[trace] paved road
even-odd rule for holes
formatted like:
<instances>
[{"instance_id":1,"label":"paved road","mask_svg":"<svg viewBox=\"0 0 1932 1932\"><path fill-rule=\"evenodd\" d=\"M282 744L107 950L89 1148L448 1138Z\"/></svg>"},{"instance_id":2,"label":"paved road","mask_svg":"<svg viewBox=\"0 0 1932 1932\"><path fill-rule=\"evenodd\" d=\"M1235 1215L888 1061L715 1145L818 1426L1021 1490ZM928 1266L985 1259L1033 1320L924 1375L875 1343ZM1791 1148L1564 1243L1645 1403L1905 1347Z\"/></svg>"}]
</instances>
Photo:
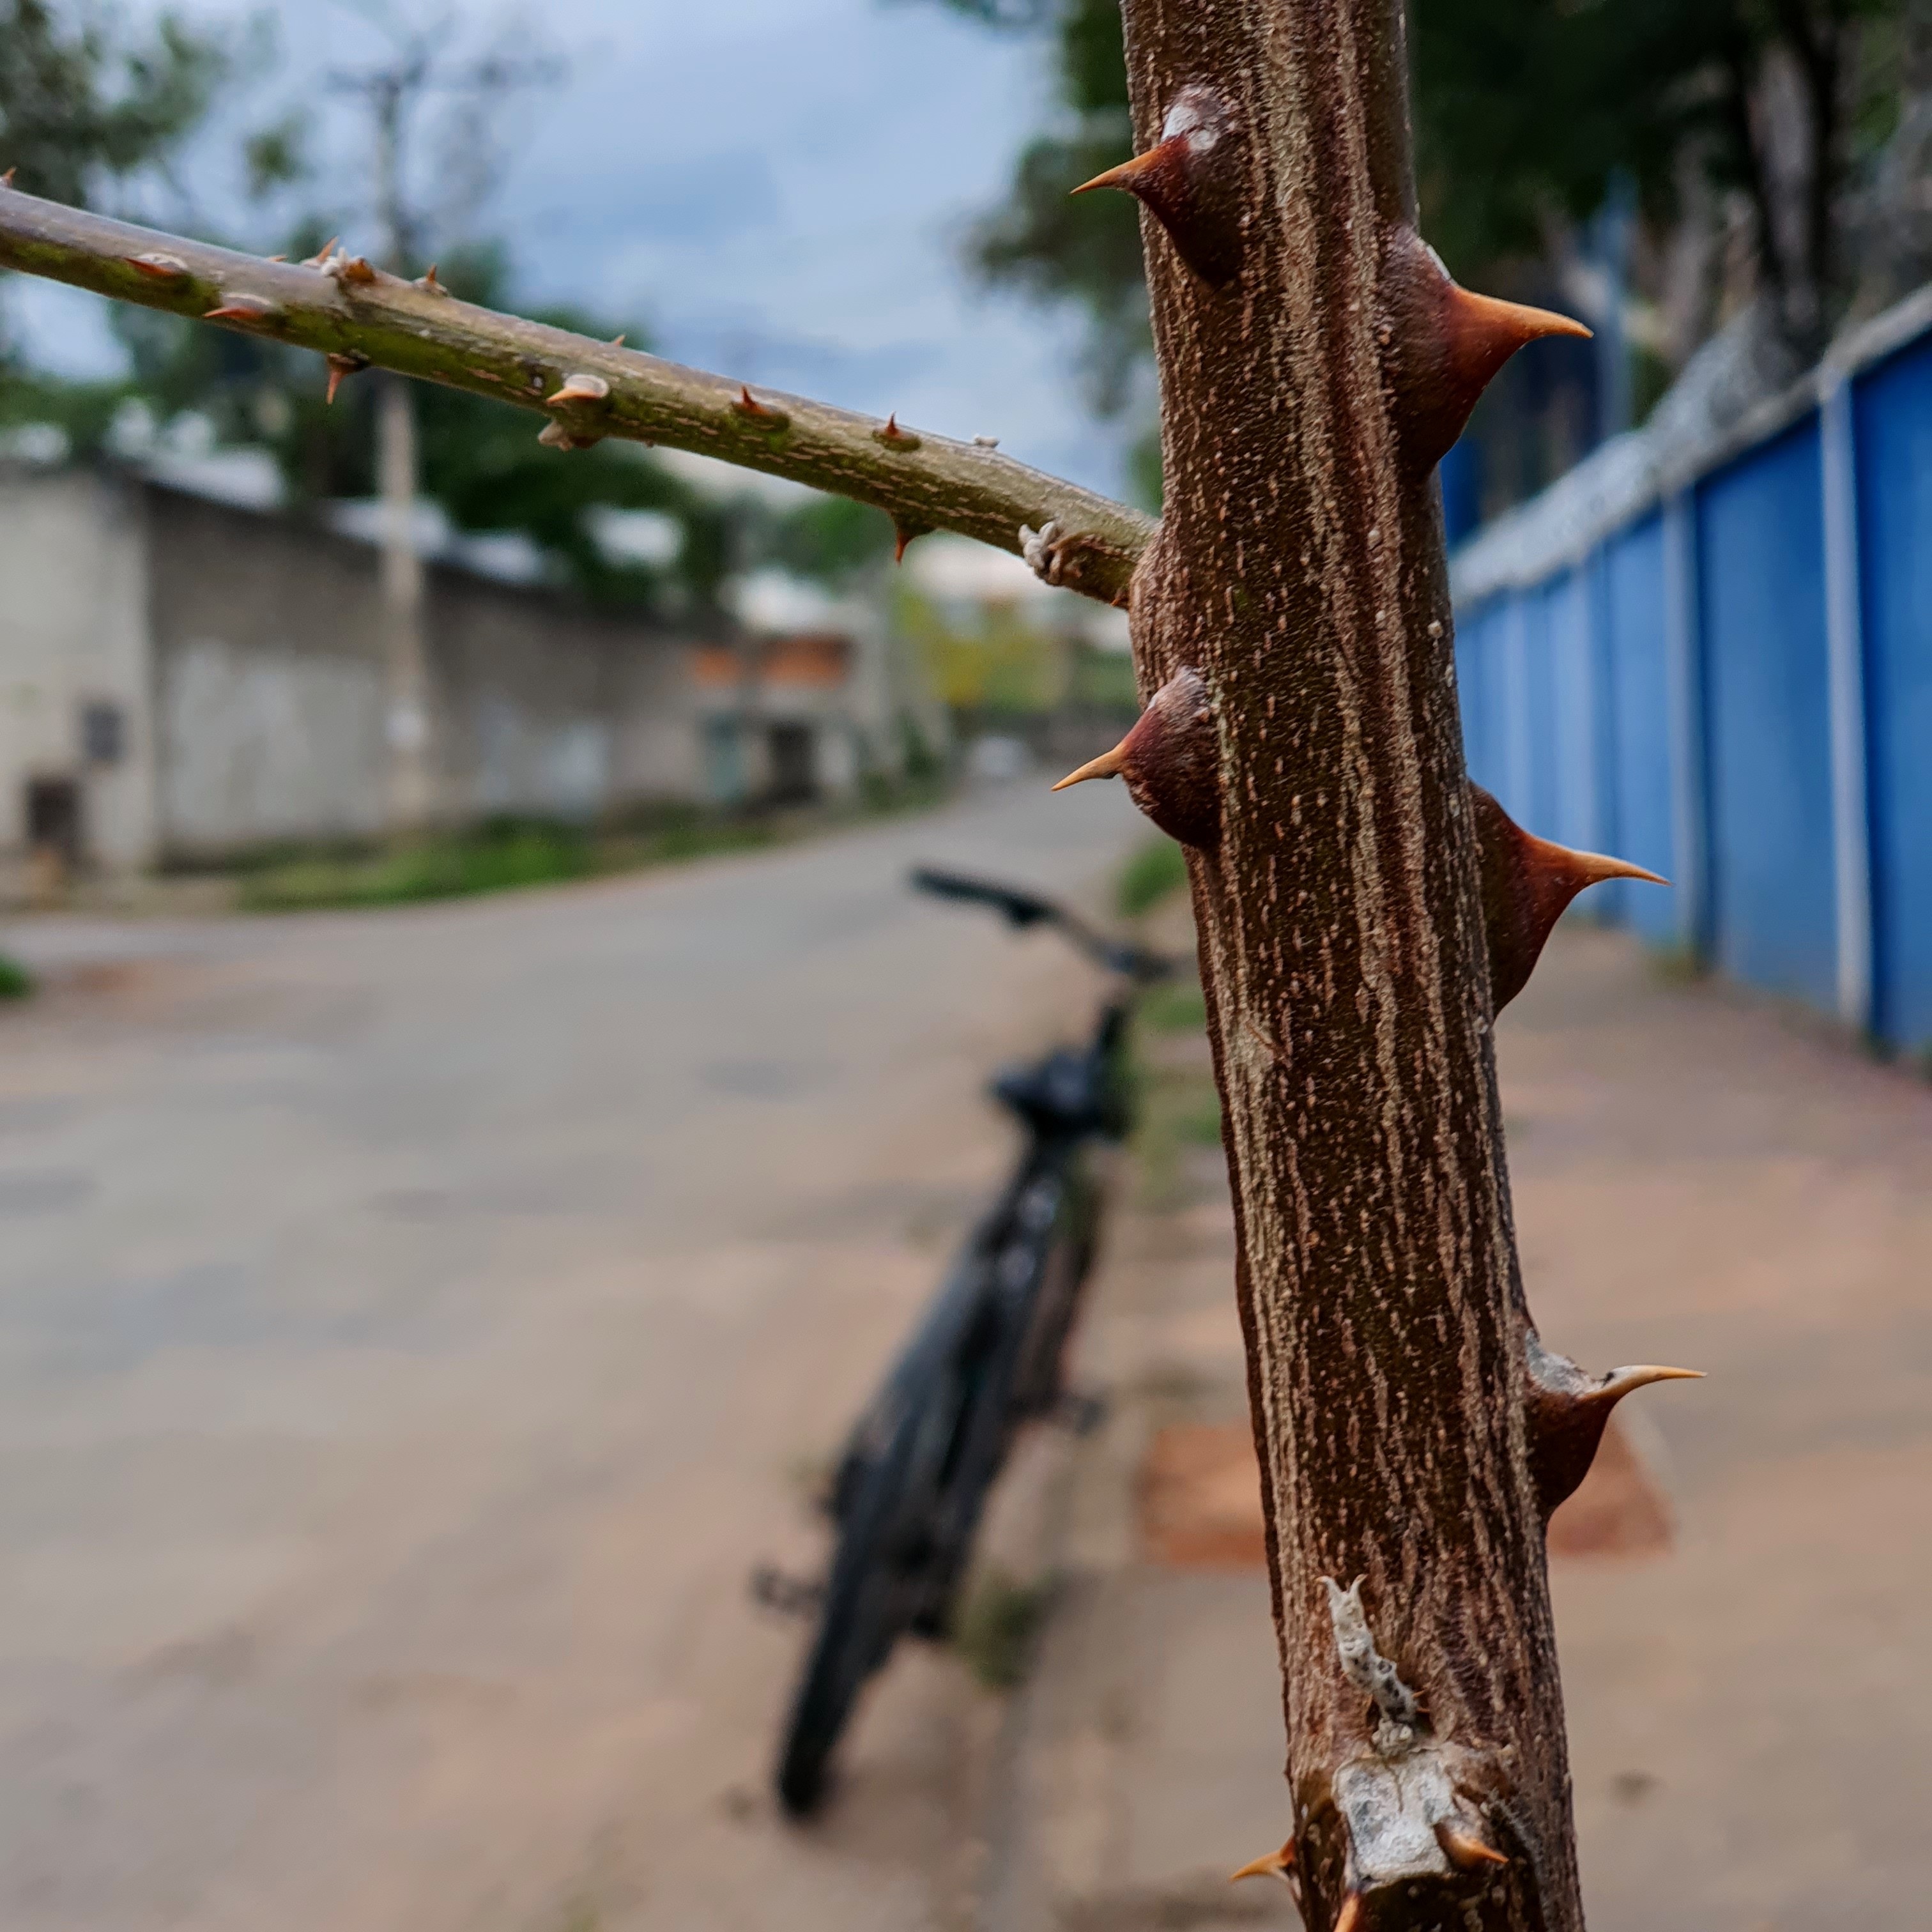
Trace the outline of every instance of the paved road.
<instances>
[{"instance_id":1,"label":"paved road","mask_svg":"<svg viewBox=\"0 0 1932 1932\"><path fill-rule=\"evenodd\" d=\"M1042 939L1024 943L900 889L916 856L998 870L1064 890L1094 886L1139 831L1114 787L1048 800L1029 789L784 853L617 883L377 916L134 926L46 922L8 943L62 971L51 994L0 1025L0 1920L10 1932L454 1932L946 1925L970 1855L959 1826L994 1712L950 1660L911 1659L868 1713L845 1802L822 1832L788 1833L763 1798L764 1758L799 1638L744 1600L754 1558L808 1562L818 1544L799 1494L1004 1153L1002 1130L976 1096L986 1067L1080 1013L1090 981Z\"/></svg>"}]
</instances>

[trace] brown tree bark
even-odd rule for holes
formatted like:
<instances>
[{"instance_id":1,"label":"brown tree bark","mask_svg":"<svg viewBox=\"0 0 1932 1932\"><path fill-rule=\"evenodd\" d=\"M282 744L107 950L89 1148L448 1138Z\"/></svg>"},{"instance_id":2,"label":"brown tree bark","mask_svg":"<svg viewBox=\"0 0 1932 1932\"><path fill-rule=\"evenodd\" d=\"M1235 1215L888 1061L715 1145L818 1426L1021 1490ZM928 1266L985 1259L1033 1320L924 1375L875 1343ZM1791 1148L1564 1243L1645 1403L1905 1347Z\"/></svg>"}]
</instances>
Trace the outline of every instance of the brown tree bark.
<instances>
[{"instance_id":1,"label":"brown tree bark","mask_svg":"<svg viewBox=\"0 0 1932 1932\"><path fill-rule=\"evenodd\" d=\"M1194 899L1240 1240L1238 1286L1267 1520L1288 1744L1293 1875L1311 1932L1338 1926L1580 1928L1562 1701L1528 1418L1528 1319L1519 1279L1495 1078L1477 849L1456 705L1446 563L1434 469L1451 353L1430 259L1415 243L1402 15L1397 0L1126 0L1130 75L1140 145L1154 150L1189 121L1143 221L1162 381L1166 512L1132 587L1132 625L1144 693L1190 670L1208 689L1222 802L1217 838L1191 853ZM1209 223L1234 273L1202 273L1203 250L1170 237ZM1360 1579L1368 1638L1327 1586Z\"/></svg>"}]
</instances>

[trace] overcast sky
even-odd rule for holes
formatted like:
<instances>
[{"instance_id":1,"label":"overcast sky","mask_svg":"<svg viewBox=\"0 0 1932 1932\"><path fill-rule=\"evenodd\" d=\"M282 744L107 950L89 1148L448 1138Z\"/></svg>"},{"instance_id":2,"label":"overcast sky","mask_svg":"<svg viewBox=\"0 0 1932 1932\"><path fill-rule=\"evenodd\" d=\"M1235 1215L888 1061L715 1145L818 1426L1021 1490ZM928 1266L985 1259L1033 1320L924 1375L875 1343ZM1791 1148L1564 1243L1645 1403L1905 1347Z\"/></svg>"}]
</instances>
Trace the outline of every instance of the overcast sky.
<instances>
[{"instance_id":1,"label":"overcast sky","mask_svg":"<svg viewBox=\"0 0 1932 1932\"><path fill-rule=\"evenodd\" d=\"M534 49L563 58L564 79L521 100L502 130L512 164L482 225L508 238L527 299L572 298L650 326L661 350L679 358L956 435L993 434L1021 458L1102 488L1118 488L1118 435L1086 417L1070 372L1074 324L975 290L958 263L959 232L973 214L1000 198L1014 154L1051 110L1051 81L1039 46L964 23L931 0L545 0L522 10ZM385 44L358 13L332 0L271 7L280 27L280 68L225 107L188 171L192 190L216 221L244 223L234 160L240 135L310 76L373 61ZM8 297L43 354L76 370L100 365L112 347L92 297L17 286ZM327 162L331 206L366 212L366 181L351 107L318 93L317 153ZM505 10L476 0L439 7L398 4L404 18L449 18L452 41L484 47ZM238 19L250 9L217 0L172 0L191 16ZM368 248L377 239L367 214L344 240Z\"/></svg>"}]
</instances>

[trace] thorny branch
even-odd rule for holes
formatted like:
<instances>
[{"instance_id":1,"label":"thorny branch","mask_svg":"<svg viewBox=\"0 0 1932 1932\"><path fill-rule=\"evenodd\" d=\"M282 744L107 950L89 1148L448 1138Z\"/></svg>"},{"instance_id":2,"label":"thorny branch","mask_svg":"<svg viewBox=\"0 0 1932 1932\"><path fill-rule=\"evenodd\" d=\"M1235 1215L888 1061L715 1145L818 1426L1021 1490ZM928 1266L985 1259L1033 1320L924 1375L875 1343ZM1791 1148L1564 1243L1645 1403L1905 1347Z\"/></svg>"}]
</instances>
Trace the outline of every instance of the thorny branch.
<instances>
[{"instance_id":1,"label":"thorny branch","mask_svg":"<svg viewBox=\"0 0 1932 1932\"><path fill-rule=\"evenodd\" d=\"M755 394L739 382L455 300L429 274L411 282L339 252L304 263L277 262L150 230L26 195L0 188L0 266L324 355L334 379L373 365L502 400L548 416L544 440L566 451L610 436L698 452L872 504L892 517L903 542L932 530L954 530L1017 555L1022 526L1058 526L1058 582L1103 602L1124 602L1128 579L1156 526L1137 511L1017 463L982 440L959 441L770 391Z\"/></svg>"}]
</instances>

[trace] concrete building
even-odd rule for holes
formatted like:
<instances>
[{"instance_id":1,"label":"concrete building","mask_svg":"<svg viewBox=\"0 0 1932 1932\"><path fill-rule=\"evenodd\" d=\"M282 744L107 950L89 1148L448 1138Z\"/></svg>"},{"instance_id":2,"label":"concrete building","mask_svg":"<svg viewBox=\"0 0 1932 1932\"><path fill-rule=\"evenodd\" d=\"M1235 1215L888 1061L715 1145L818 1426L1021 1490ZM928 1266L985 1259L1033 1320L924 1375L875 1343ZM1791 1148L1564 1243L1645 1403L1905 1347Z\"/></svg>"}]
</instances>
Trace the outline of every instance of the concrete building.
<instances>
[{"instance_id":1,"label":"concrete building","mask_svg":"<svg viewBox=\"0 0 1932 1932\"><path fill-rule=\"evenodd\" d=\"M30 860L118 872L215 859L271 842L373 837L382 830L386 754L378 555L365 537L279 514L237 466L205 472L6 464L0 477L0 875L16 888ZM430 544L425 616L434 679L430 724L438 816L453 823L506 812L590 819L659 800L733 803L769 794L792 798L850 790L867 766L897 762L890 693L877 675L877 640L826 633L762 638L722 623L703 634L594 609L568 595L504 576L526 574L500 538Z\"/></svg>"}]
</instances>

